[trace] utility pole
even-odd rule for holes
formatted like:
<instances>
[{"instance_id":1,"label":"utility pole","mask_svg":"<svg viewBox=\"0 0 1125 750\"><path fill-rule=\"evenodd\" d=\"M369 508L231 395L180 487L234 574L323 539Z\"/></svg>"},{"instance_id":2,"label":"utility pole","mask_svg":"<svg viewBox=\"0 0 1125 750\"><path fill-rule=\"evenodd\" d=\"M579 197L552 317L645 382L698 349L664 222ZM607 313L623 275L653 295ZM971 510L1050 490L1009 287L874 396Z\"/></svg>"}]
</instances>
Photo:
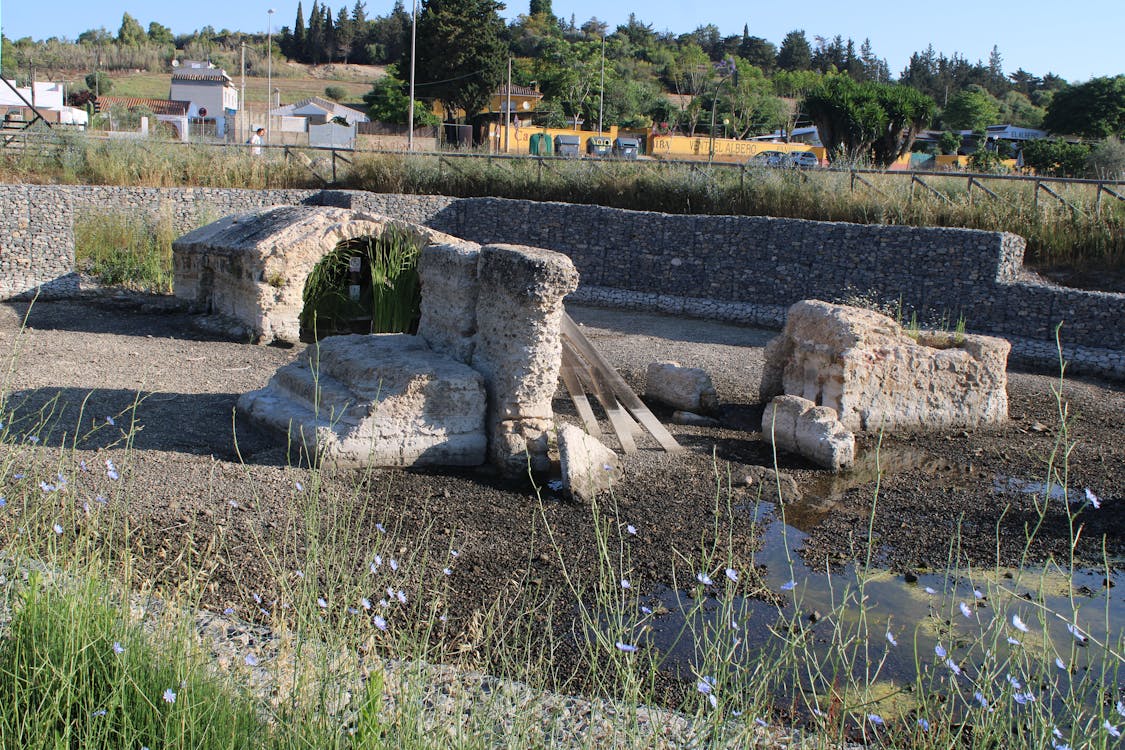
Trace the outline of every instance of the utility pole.
<instances>
[{"instance_id":1,"label":"utility pole","mask_svg":"<svg viewBox=\"0 0 1125 750\"><path fill-rule=\"evenodd\" d=\"M603 129L604 95L605 49L605 31L603 28L601 50L601 65L599 103L598 134L601 134Z\"/></svg>"},{"instance_id":2,"label":"utility pole","mask_svg":"<svg viewBox=\"0 0 1125 750\"><path fill-rule=\"evenodd\" d=\"M416 38L416 30L417 0L412 0L411 45L410 68L409 97L408 124L408 151L412 152L414 149L414 128L415 84Z\"/></svg>"},{"instance_id":3,"label":"utility pole","mask_svg":"<svg viewBox=\"0 0 1125 750\"><path fill-rule=\"evenodd\" d=\"M505 104L505 127L504 150L508 154L510 150L509 137L511 117L511 92L512 60L509 55L508 63L506 101Z\"/></svg>"},{"instance_id":4,"label":"utility pole","mask_svg":"<svg viewBox=\"0 0 1125 750\"><path fill-rule=\"evenodd\" d=\"M267 98L266 121L266 139L267 143L271 143L271 114L273 93L272 92L272 16L276 11L272 8L267 11L268 22L267 41Z\"/></svg>"},{"instance_id":5,"label":"utility pole","mask_svg":"<svg viewBox=\"0 0 1125 750\"><path fill-rule=\"evenodd\" d=\"M245 62L246 44L244 40L240 44L241 51L240 98L240 108L242 115L243 127L245 131L249 132L248 112L246 103L245 82Z\"/></svg>"}]
</instances>

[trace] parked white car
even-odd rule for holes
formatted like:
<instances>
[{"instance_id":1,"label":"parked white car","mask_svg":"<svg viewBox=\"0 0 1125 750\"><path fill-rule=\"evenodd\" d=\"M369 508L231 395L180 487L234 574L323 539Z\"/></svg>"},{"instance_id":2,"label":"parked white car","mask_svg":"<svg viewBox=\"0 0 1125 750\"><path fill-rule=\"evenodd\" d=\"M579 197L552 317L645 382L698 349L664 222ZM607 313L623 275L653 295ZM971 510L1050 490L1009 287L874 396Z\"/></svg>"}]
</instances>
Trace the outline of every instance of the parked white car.
<instances>
[{"instance_id":1,"label":"parked white car","mask_svg":"<svg viewBox=\"0 0 1125 750\"><path fill-rule=\"evenodd\" d=\"M791 160L792 166L800 168L815 168L820 166L819 161L814 153L807 151L796 151L789 154Z\"/></svg>"}]
</instances>

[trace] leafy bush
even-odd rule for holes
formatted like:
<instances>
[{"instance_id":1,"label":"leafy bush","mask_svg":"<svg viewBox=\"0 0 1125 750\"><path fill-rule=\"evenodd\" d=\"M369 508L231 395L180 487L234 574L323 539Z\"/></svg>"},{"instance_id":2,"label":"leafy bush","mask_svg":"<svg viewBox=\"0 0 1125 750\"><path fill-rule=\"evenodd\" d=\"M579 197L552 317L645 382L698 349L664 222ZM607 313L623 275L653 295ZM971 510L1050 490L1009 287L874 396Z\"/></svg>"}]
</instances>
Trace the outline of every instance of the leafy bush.
<instances>
[{"instance_id":1,"label":"leafy bush","mask_svg":"<svg viewBox=\"0 0 1125 750\"><path fill-rule=\"evenodd\" d=\"M327 98L333 101L340 101L344 99L348 96L347 91L344 87L336 85L331 85L326 87L324 93Z\"/></svg>"}]
</instances>

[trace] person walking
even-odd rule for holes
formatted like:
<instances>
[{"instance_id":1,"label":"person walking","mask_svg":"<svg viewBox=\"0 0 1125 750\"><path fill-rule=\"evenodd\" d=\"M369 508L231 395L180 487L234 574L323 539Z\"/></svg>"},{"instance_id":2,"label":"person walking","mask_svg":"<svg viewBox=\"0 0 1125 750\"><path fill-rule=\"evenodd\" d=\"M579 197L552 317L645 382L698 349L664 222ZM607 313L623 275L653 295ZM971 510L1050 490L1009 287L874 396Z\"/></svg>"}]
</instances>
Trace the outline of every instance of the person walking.
<instances>
[{"instance_id":1,"label":"person walking","mask_svg":"<svg viewBox=\"0 0 1125 750\"><path fill-rule=\"evenodd\" d=\"M251 147L251 153L255 156L262 156L262 145L264 142L264 137L265 129L262 127L258 127L248 142Z\"/></svg>"}]
</instances>

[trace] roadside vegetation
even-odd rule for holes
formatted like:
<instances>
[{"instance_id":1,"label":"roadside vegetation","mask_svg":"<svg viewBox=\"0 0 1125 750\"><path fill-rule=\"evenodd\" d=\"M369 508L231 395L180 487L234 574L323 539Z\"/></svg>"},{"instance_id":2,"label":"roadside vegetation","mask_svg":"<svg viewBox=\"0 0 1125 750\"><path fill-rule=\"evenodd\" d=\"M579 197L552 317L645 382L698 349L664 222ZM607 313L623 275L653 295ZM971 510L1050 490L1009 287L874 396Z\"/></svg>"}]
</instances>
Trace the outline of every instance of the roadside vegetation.
<instances>
[{"instance_id":1,"label":"roadside vegetation","mask_svg":"<svg viewBox=\"0 0 1125 750\"><path fill-rule=\"evenodd\" d=\"M754 215L862 223L960 227L1011 232L1027 238L1026 264L1039 272L1062 268L1119 274L1125 266L1125 203L1105 194L1099 202L1093 185L1054 186L1067 205L1042 193L1037 204L1032 183L989 182L994 198L977 187L969 188L965 177L934 175L925 181L942 196L895 175L866 175L855 181L848 171L774 169L752 166L548 159L498 159L421 155L356 153L350 166L338 162L337 187L392 193L486 196L574 202L671 213ZM333 172L328 156L313 151L311 159L285 158L279 150L255 159L246 147L192 147L155 140L107 141L65 135L42 149L13 149L0 153L0 179L10 182L253 188L326 188Z\"/></svg>"}]
</instances>

